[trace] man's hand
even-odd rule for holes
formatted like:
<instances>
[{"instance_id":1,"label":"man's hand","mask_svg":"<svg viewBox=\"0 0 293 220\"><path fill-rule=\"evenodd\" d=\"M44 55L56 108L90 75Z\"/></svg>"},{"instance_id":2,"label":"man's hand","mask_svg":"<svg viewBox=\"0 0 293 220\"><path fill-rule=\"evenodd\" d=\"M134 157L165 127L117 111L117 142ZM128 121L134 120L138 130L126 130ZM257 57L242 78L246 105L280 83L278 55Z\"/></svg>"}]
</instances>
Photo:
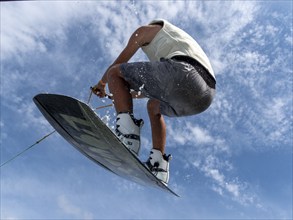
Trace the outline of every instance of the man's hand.
<instances>
[{"instance_id":1,"label":"man's hand","mask_svg":"<svg viewBox=\"0 0 293 220\"><path fill-rule=\"evenodd\" d=\"M96 95L101 98L104 98L106 96L106 92L105 87L106 87L106 83L104 83L100 80L94 87L91 87L92 92Z\"/></svg>"}]
</instances>

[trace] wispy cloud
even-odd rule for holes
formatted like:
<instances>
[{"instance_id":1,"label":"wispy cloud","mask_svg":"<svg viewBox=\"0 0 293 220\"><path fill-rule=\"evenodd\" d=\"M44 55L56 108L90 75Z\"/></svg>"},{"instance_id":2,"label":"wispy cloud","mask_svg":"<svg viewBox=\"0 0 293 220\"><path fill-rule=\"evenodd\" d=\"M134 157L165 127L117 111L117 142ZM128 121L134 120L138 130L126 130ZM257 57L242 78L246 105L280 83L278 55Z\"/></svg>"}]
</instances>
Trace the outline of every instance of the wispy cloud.
<instances>
[{"instance_id":1,"label":"wispy cloud","mask_svg":"<svg viewBox=\"0 0 293 220\"><path fill-rule=\"evenodd\" d=\"M219 137L213 136L212 136L208 130L201 127L197 125L187 121L179 121L179 120L175 122L169 122L168 127L168 134L170 138L169 140L171 145L177 145L175 144L186 145L193 145L199 147L214 144L212 145L217 145L221 151L226 151L227 153L230 149L225 148L225 141Z\"/></svg>"},{"instance_id":2,"label":"wispy cloud","mask_svg":"<svg viewBox=\"0 0 293 220\"><path fill-rule=\"evenodd\" d=\"M59 207L62 211L63 212L68 215L72 217L72 218L83 219L94 219L94 217L92 213L84 211L83 208L81 208L77 206L72 203L72 199L68 199L66 195L59 195L57 201Z\"/></svg>"},{"instance_id":3,"label":"wispy cloud","mask_svg":"<svg viewBox=\"0 0 293 220\"><path fill-rule=\"evenodd\" d=\"M232 150L228 143L223 139L214 135L213 136L206 130L196 125L192 125L192 123L188 122L178 125L178 121L177 123L173 123L168 127L169 141L169 146L172 147L181 145L181 153L184 159L185 163L190 163L195 168L204 174L206 177L211 178L212 182L211 189L223 196L231 196L232 199L244 205L251 204L254 202L254 196L249 196L250 192L247 192L246 183L238 181L237 177L227 177L229 172L234 169L232 164L228 161L231 156ZM232 180L228 179L232 178Z\"/></svg>"},{"instance_id":4,"label":"wispy cloud","mask_svg":"<svg viewBox=\"0 0 293 220\"><path fill-rule=\"evenodd\" d=\"M17 57L21 58L25 53L41 51L42 52L47 52L46 40L50 39L60 40L66 40L68 36L66 36L66 30L69 24L86 16L91 8L89 5L86 10L83 10L77 2L68 2L64 3L60 2L35 2L32 4L28 4L25 2L12 2L14 3L1 4L1 31L1 55L1 59L5 60L13 57Z\"/></svg>"}]
</instances>

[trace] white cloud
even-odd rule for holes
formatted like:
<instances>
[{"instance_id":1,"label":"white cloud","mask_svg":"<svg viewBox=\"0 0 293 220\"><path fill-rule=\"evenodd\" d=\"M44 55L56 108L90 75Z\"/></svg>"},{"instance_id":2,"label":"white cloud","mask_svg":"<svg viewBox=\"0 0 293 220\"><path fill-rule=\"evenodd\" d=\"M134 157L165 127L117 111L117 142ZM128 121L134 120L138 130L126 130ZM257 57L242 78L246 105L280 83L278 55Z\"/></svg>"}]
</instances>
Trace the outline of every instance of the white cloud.
<instances>
[{"instance_id":1,"label":"white cloud","mask_svg":"<svg viewBox=\"0 0 293 220\"><path fill-rule=\"evenodd\" d=\"M2 130L4 130L5 125L1 120L0 123L0 132L1 130L0 138L1 136L0 140L1 138L0 143L2 144L5 139L7 138L8 134Z\"/></svg>"},{"instance_id":2,"label":"white cloud","mask_svg":"<svg viewBox=\"0 0 293 220\"><path fill-rule=\"evenodd\" d=\"M200 128L201 127L196 126L192 126L189 122L187 125L187 129L190 131L190 135L197 140L198 144L205 144L214 142L214 138L208 134L208 131Z\"/></svg>"},{"instance_id":3,"label":"white cloud","mask_svg":"<svg viewBox=\"0 0 293 220\"><path fill-rule=\"evenodd\" d=\"M219 170L222 169L222 168L213 162L211 163L207 162L209 161L208 159L203 166L197 167L198 168L204 173L204 175L212 179L213 180L213 184L211 185L211 189L218 193L220 195L224 197L230 197L235 201L241 204L246 206L249 205L253 205L258 199L259 201L257 194L249 190L248 183L244 182L241 182L236 178L229 180L230 179ZM214 158L211 160L219 160L212 157L210 158Z\"/></svg>"},{"instance_id":4,"label":"white cloud","mask_svg":"<svg viewBox=\"0 0 293 220\"><path fill-rule=\"evenodd\" d=\"M273 98L270 103L267 104L267 108L265 110L264 108L264 113L268 120L272 120L278 123L282 122L285 118L286 116L284 107L288 105L287 104L284 99L285 98Z\"/></svg>"},{"instance_id":5,"label":"white cloud","mask_svg":"<svg viewBox=\"0 0 293 220\"><path fill-rule=\"evenodd\" d=\"M71 199L68 199L66 195L59 195L57 199L57 203L59 207L65 214L74 218L81 219L94 219L94 217L92 213L85 211L84 211L79 207L73 204Z\"/></svg>"},{"instance_id":6,"label":"white cloud","mask_svg":"<svg viewBox=\"0 0 293 220\"><path fill-rule=\"evenodd\" d=\"M211 177L215 180L221 185L225 184L224 183L225 178L224 175L220 174L219 170L215 169L207 169L206 172L207 170L206 175L207 175Z\"/></svg>"},{"instance_id":7,"label":"white cloud","mask_svg":"<svg viewBox=\"0 0 293 220\"><path fill-rule=\"evenodd\" d=\"M190 122L187 122L184 127L178 126L174 123L171 125L167 125L168 127L168 132L170 137L176 142L182 145L187 144L185 143L190 142L196 144L200 144L211 143L214 139L209 135L207 131L197 126L193 126Z\"/></svg>"},{"instance_id":8,"label":"white cloud","mask_svg":"<svg viewBox=\"0 0 293 220\"><path fill-rule=\"evenodd\" d=\"M234 166L229 161L231 156L234 155L232 149L226 141L219 137L211 135L209 131L191 123L191 122L178 122L172 123L168 127L169 146L176 146L181 145L180 148L182 148L181 153L184 161L188 168L188 164L192 164L194 167L211 180L210 188L223 197L231 197L231 199L243 205L252 205L257 199L257 195L249 190L245 181L242 182L238 181L236 177L232 178L230 172L234 170Z\"/></svg>"},{"instance_id":9,"label":"white cloud","mask_svg":"<svg viewBox=\"0 0 293 220\"><path fill-rule=\"evenodd\" d=\"M208 130L201 127L188 121L184 120L179 120L173 121L169 120L167 125L168 135L169 140L170 144L166 144L171 146L179 144L182 145L192 145L196 146L196 148L200 149L203 151L209 151L210 149L209 147L205 148L205 146L213 146L212 148L216 153L223 152L230 154L229 153L230 150L225 142L222 138L217 136L213 136Z\"/></svg>"},{"instance_id":10,"label":"white cloud","mask_svg":"<svg viewBox=\"0 0 293 220\"><path fill-rule=\"evenodd\" d=\"M265 125L269 127L267 131L267 139L274 142L282 141L284 143L292 143L292 139L290 137L286 137L286 134L290 128L292 124L292 114L288 113L293 109L289 107L292 106L292 99L289 97L274 97L270 102L266 104L265 108L263 110L263 116L266 121Z\"/></svg>"},{"instance_id":11,"label":"white cloud","mask_svg":"<svg viewBox=\"0 0 293 220\"><path fill-rule=\"evenodd\" d=\"M286 42L292 47L293 43L293 39L292 36L290 36L286 35L285 38Z\"/></svg>"},{"instance_id":12,"label":"white cloud","mask_svg":"<svg viewBox=\"0 0 293 220\"><path fill-rule=\"evenodd\" d=\"M1 4L1 59L5 60L14 57L12 56L21 57L24 53L36 51L46 52L46 47L43 40L50 39L54 39L58 41L64 41L67 37L65 32L69 24L73 22L77 19L83 19L91 10L90 3L85 11L77 2L14 2L12 3Z\"/></svg>"}]
</instances>

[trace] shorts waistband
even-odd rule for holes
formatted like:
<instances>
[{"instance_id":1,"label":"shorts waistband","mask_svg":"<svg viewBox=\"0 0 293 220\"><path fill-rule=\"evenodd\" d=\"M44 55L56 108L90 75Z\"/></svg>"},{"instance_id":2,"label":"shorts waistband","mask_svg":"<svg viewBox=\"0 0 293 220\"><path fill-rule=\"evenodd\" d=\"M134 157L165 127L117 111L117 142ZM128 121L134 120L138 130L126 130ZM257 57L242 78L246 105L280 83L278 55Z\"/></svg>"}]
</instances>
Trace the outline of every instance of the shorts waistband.
<instances>
[{"instance_id":1,"label":"shorts waistband","mask_svg":"<svg viewBox=\"0 0 293 220\"><path fill-rule=\"evenodd\" d=\"M196 69L200 68L201 69L204 71L198 71L199 75L202 77L209 87L215 89L216 81L211 75L207 69L200 63L196 60L195 59L188 56L183 56L179 55L171 58L173 60L185 62L191 65Z\"/></svg>"}]
</instances>

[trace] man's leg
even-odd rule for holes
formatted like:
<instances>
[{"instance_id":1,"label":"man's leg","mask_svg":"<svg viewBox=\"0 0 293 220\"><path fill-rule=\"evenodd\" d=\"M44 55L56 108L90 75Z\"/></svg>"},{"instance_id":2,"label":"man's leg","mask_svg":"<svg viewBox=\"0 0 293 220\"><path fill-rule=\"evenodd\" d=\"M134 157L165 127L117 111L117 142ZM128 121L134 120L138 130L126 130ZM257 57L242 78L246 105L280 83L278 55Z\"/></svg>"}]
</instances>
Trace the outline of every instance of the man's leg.
<instances>
[{"instance_id":1,"label":"man's leg","mask_svg":"<svg viewBox=\"0 0 293 220\"><path fill-rule=\"evenodd\" d=\"M164 154L166 141L166 127L165 122L163 116L160 112L160 101L154 99L150 99L147 106L148 108L148 112L151 124L153 148L159 150Z\"/></svg>"},{"instance_id":2,"label":"man's leg","mask_svg":"<svg viewBox=\"0 0 293 220\"><path fill-rule=\"evenodd\" d=\"M166 127L163 116L160 112L160 101L154 99L150 99L148 102L148 111L151 124L152 132L153 149L151 150L149 158L147 162L146 161L146 165L158 179L160 179L163 183L168 184L169 178L169 162L171 158L171 155L168 155L164 154L166 141Z\"/></svg>"},{"instance_id":3,"label":"man's leg","mask_svg":"<svg viewBox=\"0 0 293 220\"><path fill-rule=\"evenodd\" d=\"M120 65L115 65L109 69L107 74L108 80L108 86L110 91L113 95L114 103L115 108L117 113L122 112L127 112L132 113L133 111L133 106L132 97L130 93L129 85L128 84L124 79L120 71Z\"/></svg>"},{"instance_id":4,"label":"man's leg","mask_svg":"<svg viewBox=\"0 0 293 220\"><path fill-rule=\"evenodd\" d=\"M134 118L133 114L133 108L132 97L130 93L129 85L124 79L120 71L120 65L115 65L109 69L107 74L108 80L108 86L110 91L113 95L114 103L115 108L117 113L115 133L119 138L126 146L130 150L137 156L139 155L140 147L140 131L143 124L143 120L139 120Z\"/></svg>"}]
</instances>

